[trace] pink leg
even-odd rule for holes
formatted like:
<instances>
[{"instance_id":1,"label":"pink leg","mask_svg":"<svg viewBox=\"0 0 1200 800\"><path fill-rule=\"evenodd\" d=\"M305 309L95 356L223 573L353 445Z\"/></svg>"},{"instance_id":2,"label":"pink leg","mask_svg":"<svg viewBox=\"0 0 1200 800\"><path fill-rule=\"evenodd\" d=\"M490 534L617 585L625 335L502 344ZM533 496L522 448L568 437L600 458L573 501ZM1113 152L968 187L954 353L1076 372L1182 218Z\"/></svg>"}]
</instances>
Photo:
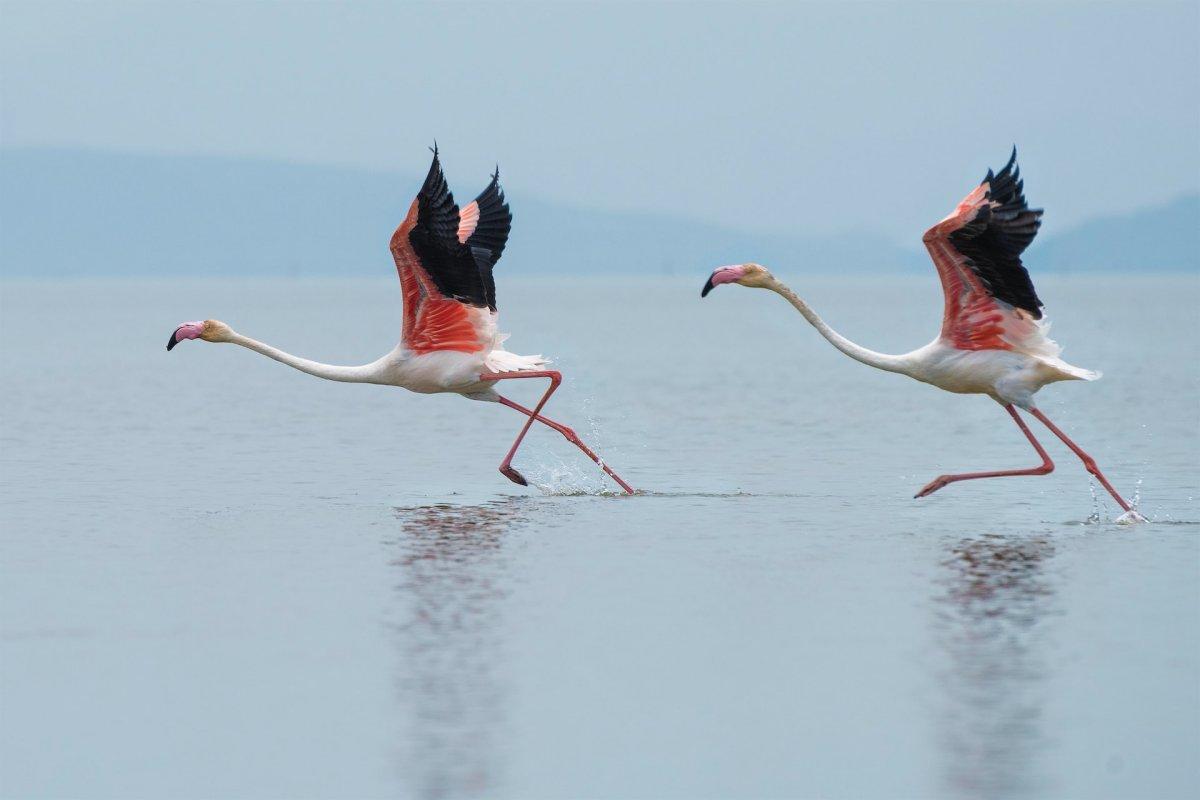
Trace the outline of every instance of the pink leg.
<instances>
[{"instance_id":1,"label":"pink leg","mask_svg":"<svg viewBox=\"0 0 1200 800\"><path fill-rule=\"evenodd\" d=\"M572 429L568 427L543 416L534 414L534 412L504 397L500 397L501 403L534 419L561 433L566 439L577 447L625 490L631 494L635 491L591 450L582 441Z\"/></svg>"},{"instance_id":2,"label":"pink leg","mask_svg":"<svg viewBox=\"0 0 1200 800\"><path fill-rule=\"evenodd\" d=\"M536 371L534 372L492 373L480 375L481 379L496 381L510 379L546 377L550 378L550 386L532 411L518 404L501 396L499 402L524 414L528 417L517 438L500 466L500 472L514 482L523 485L527 485L526 479L510 464L520 444L535 420L543 423L557 431L578 447L629 494L634 494L635 490L621 478L581 441L572 429L540 415L540 411L561 382L561 374L556 371Z\"/></svg>"},{"instance_id":3,"label":"pink leg","mask_svg":"<svg viewBox=\"0 0 1200 800\"><path fill-rule=\"evenodd\" d=\"M1080 458L1088 472L1094 476L1126 512L1132 511L1131 507L1115 490L1101 472L1092 457L1084 451L1069 438L1039 410L1035 408L1030 412L1037 418L1053 433L1059 438Z\"/></svg>"},{"instance_id":4,"label":"pink leg","mask_svg":"<svg viewBox=\"0 0 1200 800\"><path fill-rule=\"evenodd\" d=\"M1045 475L1053 471L1054 465L1047 453L1033 435L1014 407L1010 403L1005 408L1042 458L1044 462L1040 466L1027 469L983 472L943 475L936 478L915 495L915 499L924 497L953 482L973 479L1010 476Z\"/></svg>"}]
</instances>

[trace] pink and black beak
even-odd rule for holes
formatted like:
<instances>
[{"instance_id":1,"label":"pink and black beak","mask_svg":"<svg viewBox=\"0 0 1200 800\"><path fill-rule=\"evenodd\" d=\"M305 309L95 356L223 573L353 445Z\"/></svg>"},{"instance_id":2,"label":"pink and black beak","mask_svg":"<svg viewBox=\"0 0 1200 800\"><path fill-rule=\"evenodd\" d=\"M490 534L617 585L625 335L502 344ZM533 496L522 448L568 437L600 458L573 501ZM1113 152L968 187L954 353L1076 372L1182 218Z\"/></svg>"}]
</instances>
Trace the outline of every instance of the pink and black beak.
<instances>
[{"instance_id":1,"label":"pink and black beak","mask_svg":"<svg viewBox=\"0 0 1200 800\"><path fill-rule=\"evenodd\" d=\"M204 330L205 323L202 321L184 323L177 327L168 340L166 347L168 351L172 350L179 342L189 339L195 339L200 337Z\"/></svg>"},{"instance_id":2,"label":"pink and black beak","mask_svg":"<svg viewBox=\"0 0 1200 800\"><path fill-rule=\"evenodd\" d=\"M741 265L718 267L710 276L702 289L701 296L703 298L717 286L722 284L735 282L745 274L745 267Z\"/></svg>"}]
</instances>

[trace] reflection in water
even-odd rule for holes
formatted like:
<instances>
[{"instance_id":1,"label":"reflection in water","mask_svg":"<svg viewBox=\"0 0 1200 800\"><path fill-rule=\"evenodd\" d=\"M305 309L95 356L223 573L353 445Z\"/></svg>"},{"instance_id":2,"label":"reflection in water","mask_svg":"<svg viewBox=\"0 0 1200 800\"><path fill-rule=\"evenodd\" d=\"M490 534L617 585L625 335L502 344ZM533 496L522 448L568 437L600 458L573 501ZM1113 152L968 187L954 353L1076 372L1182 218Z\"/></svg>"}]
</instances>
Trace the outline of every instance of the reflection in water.
<instances>
[{"instance_id":1,"label":"reflection in water","mask_svg":"<svg viewBox=\"0 0 1200 800\"><path fill-rule=\"evenodd\" d=\"M1040 785L1037 761L1044 744L1041 723L1046 668L1044 622L1053 610L1053 590L1045 572L1046 563L1054 554L1053 544L1045 538L1023 538L988 534L954 542L943 565L948 571L945 593L938 598L939 641L948 664L941 688L945 707L942 716L943 777L950 795L975 798L1028 796Z\"/></svg>"},{"instance_id":2,"label":"reflection in water","mask_svg":"<svg viewBox=\"0 0 1200 800\"><path fill-rule=\"evenodd\" d=\"M498 752L506 689L498 667L505 662L501 637L502 600L508 594L505 535L525 522L523 497L476 506L437 505L394 509L401 524L400 536L387 543L396 549L395 565L403 575L397 588L409 614L400 627L401 652L400 703L410 716L403 754L403 780L415 796L426 798L485 796L495 793L501 756Z\"/></svg>"}]
</instances>

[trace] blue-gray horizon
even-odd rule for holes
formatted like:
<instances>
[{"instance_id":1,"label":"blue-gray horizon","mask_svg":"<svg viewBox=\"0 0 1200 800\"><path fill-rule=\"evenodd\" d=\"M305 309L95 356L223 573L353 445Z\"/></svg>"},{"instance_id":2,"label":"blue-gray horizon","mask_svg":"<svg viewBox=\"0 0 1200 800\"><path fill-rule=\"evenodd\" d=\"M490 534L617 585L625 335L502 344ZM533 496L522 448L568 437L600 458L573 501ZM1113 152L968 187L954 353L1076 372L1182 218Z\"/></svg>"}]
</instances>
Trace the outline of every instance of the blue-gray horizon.
<instances>
[{"instance_id":1,"label":"blue-gray horizon","mask_svg":"<svg viewBox=\"0 0 1200 800\"><path fill-rule=\"evenodd\" d=\"M892 241L907 241L966 191L1018 144L1030 195L1065 229L1097 216L1123 214L1196 190L1200 168L1200 54L1195 37L1200 11L1191 3L1024 6L1009 8L914 4L711 5L700 14L690 5L330 5L57 5L8 2L0 35L0 69L5 81L0 137L6 145L112 148L165 153L276 158L294 162L419 172L418 157L436 136L457 175L482 175L500 161L510 193L536 193L555 203L633 213L671 213L763 234L798 224L818 236L838 233L865 219Z\"/></svg>"},{"instance_id":2,"label":"blue-gray horizon","mask_svg":"<svg viewBox=\"0 0 1200 800\"><path fill-rule=\"evenodd\" d=\"M0 147L0 218L5 219L5 234L0 240L0 275L29 277L174 276L378 276L387 274L386 240L408 208L421 180L417 172L307 164L244 156L172 155L91 149ZM649 212L612 211L555 201L528 190L513 190L504 182L515 216L513 240L500 269L506 273L697 275L718 264L756 260L786 271L863 273L924 272L933 269L919 239L922 232L942 216L942 208L927 208L925 224L896 240L867 220L853 221L860 227L826 234L803 227L806 214L820 198L806 198L793 227L762 233L729 224L714 224L680 210ZM1050 209L1028 260L1034 274L1067 271L1200 271L1200 231L1192 223L1200 214L1200 192L1124 214L1087 219L1072 227L1063 227L1058 209ZM490 177L467 174L450 159L446 170L459 205L470 201ZM954 191L965 195L975 181Z\"/></svg>"}]
</instances>

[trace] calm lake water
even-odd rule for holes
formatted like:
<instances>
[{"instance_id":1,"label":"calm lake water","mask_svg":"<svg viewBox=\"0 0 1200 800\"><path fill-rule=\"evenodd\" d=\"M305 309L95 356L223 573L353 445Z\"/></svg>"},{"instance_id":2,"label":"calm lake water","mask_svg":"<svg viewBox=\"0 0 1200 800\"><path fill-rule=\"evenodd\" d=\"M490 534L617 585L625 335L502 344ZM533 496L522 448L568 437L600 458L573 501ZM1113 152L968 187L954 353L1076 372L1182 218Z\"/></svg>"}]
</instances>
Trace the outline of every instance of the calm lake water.
<instances>
[{"instance_id":1,"label":"calm lake water","mask_svg":"<svg viewBox=\"0 0 1200 800\"><path fill-rule=\"evenodd\" d=\"M832 349L777 296L731 287L699 300L706 267L673 279L542 280L501 277L502 325L515 352L550 354L567 378L547 412L577 428L644 496L623 497L556 434L536 430L515 462L539 487L515 487L495 471L521 420L502 406L317 380L238 348L187 341L168 355L163 345L177 322L210 316L297 354L338 363L365 363L392 348L400 325L395 281L2 283L0 289L3 377L1 794L7 797L161 798L949 797L1183 798L1200 796L1200 324L1200 281L1193 277L1042 278L1038 285L1070 362L1106 372L1101 382L1052 385L1039 396L1043 410L1086 448L1153 523L1114 526L1117 510L1060 442L1040 433L1059 469L1050 476L958 483L921 502L912 494L940 472L1034 465L1036 457L1002 410L988 398L955 396L854 363ZM932 339L941 318L936 277L841 279L779 272L837 328L870 348L900 353ZM533 385L509 387L514 398L534 398Z\"/></svg>"}]
</instances>

